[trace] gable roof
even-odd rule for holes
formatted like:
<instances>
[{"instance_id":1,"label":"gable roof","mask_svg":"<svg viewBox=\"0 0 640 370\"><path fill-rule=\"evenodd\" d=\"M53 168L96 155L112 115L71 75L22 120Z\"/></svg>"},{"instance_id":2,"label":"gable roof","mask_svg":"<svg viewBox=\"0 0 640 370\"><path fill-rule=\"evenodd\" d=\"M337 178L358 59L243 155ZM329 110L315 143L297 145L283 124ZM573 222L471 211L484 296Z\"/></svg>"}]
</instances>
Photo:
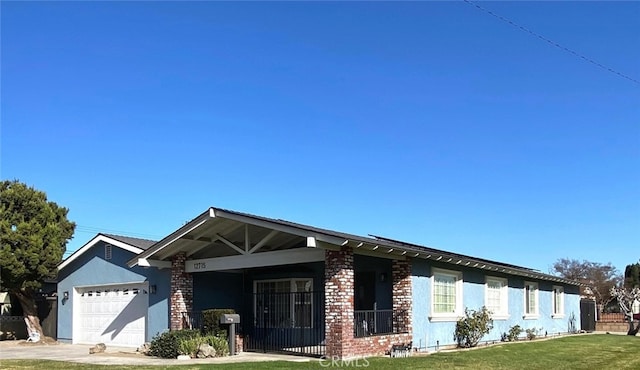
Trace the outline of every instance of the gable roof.
<instances>
[{"instance_id":1,"label":"gable roof","mask_svg":"<svg viewBox=\"0 0 640 370\"><path fill-rule=\"evenodd\" d=\"M58 266L58 270L61 270L101 241L111 245L115 246L133 253L137 255L143 252L156 243L156 241L119 235L99 233L93 238L63 261Z\"/></svg>"},{"instance_id":2,"label":"gable roof","mask_svg":"<svg viewBox=\"0 0 640 370\"><path fill-rule=\"evenodd\" d=\"M157 242L153 240L132 237L112 234L102 234L102 235L122 242L141 249L146 250Z\"/></svg>"},{"instance_id":3,"label":"gable roof","mask_svg":"<svg viewBox=\"0 0 640 370\"><path fill-rule=\"evenodd\" d=\"M502 273L542 280L551 281L575 285L581 285L580 283L549 274L545 274L530 268L464 255L373 235L366 237L296 223L280 219L276 219L218 208L211 207L177 230L161 240L128 262L129 267L135 266L139 260L149 259L160 251L170 249L175 242L197 229L213 222L219 219L230 220L263 227L308 238L312 238L335 245L348 245L356 249L371 252L381 253L391 256L406 257L418 259L418 258L483 270L492 273Z\"/></svg>"}]
</instances>

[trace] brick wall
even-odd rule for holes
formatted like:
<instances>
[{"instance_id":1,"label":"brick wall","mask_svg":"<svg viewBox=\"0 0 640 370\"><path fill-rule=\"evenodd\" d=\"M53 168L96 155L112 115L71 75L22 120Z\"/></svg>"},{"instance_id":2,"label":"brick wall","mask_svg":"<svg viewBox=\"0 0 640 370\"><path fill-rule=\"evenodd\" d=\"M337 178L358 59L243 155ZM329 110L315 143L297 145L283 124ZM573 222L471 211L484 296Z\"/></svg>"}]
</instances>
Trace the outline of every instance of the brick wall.
<instances>
[{"instance_id":1,"label":"brick wall","mask_svg":"<svg viewBox=\"0 0 640 370\"><path fill-rule=\"evenodd\" d=\"M340 251L325 250L325 319L326 353L327 357L338 358L349 357L351 352L351 343L353 339L354 303L354 283L353 250L349 247L342 247Z\"/></svg>"},{"instance_id":2,"label":"brick wall","mask_svg":"<svg viewBox=\"0 0 640 370\"><path fill-rule=\"evenodd\" d=\"M597 321L595 330L598 331L610 332L627 333L629 329L629 322L605 322ZM637 320L633 324L638 325Z\"/></svg>"},{"instance_id":3,"label":"brick wall","mask_svg":"<svg viewBox=\"0 0 640 370\"><path fill-rule=\"evenodd\" d=\"M392 266L393 294L393 308L394 312L399 314L397 322L398 324L398 331L404 333L412 333L412 293L411 270L411 262L408 258L407 260L393 260Z\"/></svg>"},{"instance_id":4,"label":"brick wall","mask_svg":"<svg viewBox=\"0 0 640 370\"><path fill-rule=\"evenodd\" d=\"M182 317L182 312L188 312L192 311L193 299L193 280L191 274L185 272L185 268L186 254L183 252L176 255L172 258L171 275L170 315L170 330L179 330L185 328L185 323Z\"/></svg>"},{"instance_id":5,"label":"brick wall","mask_svg":"<svg viewBox=\"0 0 640 370\"><path fill-rule=\"evenodd\" d=\"M352 351L349 357L356 356L365 356L388 355L393 344L408 344L412 339L412 333L404 333L400 334L379 335L357 338L353 338L353 342L351 344L351 349Z\"/></svg>"},{"instance_id":6,"label":"brick wall","mask_svg":"<svg viewBox=\"0 0 640 370\"><path fill-rule=\"evenodd\" d=\"M412 318L411 261L394 261L392 265L393 277L393 309L397 312L403 312L398 321L400 334L378 335L358 338L354 338L354 277L353 254L352 248L346 246L337 251L325 250L325 314L326 358L348 358L358 356L381 355L387 354L393 344L407 344L412 341Z\"/></svg>"}]
</instances>

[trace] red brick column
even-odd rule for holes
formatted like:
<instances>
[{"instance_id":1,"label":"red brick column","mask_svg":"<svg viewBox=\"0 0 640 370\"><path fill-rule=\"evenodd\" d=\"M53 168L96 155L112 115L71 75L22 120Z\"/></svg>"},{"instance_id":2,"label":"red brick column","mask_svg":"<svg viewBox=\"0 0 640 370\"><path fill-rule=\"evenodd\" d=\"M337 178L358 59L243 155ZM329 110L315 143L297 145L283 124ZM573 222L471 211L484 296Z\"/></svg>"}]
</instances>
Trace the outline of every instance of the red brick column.
<instances>
[{"instance_id":1,"label":"red brick column","mask_svg":"<svg viewBox=\"0 0 640 370\"><path fill-rule=\"evenodd\" d=\"M354 279L353 250L349 247L342 247L340 251L325 250L325 313L326 357L331 358L343 358L350 357L353 353L351 346L353 342L354 330Z\"/></svg>"},{"instance_id":2,"label":"red brick column","mask_svg":"<svg viewBox=\"0 0 640 370\"><path fill-rule=\"evenodd\" d=\"M191 312L193 303L193 280L191 274L185 272L186 253L182 252L172 257L171 276L170 316L170 330L180 330L186 327L182 315L183 312Z\"/></svg>"},{"instance_id":3,"label":"red brick column","mask_svg":"<svg viewBox=\"0 0 640 370\"><path fill-rule=\"evenodd\" d=\"M412 333L412 295L411 272L411 262L408 258L407 260L393 260L392 265L392 271L393 291L392 302L394 313L398 313L398 331L401 333Z\"/></svg>"}]
</instances>

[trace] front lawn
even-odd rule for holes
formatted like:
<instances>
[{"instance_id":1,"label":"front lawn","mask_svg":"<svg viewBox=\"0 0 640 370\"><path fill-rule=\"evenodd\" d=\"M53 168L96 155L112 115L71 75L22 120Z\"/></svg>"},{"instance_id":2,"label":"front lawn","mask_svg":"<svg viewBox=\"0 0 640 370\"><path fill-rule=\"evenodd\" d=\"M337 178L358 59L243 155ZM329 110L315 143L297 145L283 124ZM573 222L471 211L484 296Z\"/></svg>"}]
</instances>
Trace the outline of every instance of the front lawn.
<instances>
[{"instance_id":1,"label":"front lawn","mask_svg":"<svg viewBox=\"0 0 640 370\"><path fill-rule=\"evenodd\" d=\"M181 369L241 369L250 370L273 369L315 369L332 368L338 365L345 367L367 367L371 369L492 369L640 369L640 338L620 335L581 335L543 341L501 344L480 349L437 353L427 356L416 356L408 358L370 358L356 362L336 363L313 361L307 363L293 362L271 362L228 364L214 364L198 366L190 365L179 365L167 367L139 366L101 366L42 360L1 360L0 367L4 369L117 369L156 369L160 368Z\"/></svg>"}]
</instances>

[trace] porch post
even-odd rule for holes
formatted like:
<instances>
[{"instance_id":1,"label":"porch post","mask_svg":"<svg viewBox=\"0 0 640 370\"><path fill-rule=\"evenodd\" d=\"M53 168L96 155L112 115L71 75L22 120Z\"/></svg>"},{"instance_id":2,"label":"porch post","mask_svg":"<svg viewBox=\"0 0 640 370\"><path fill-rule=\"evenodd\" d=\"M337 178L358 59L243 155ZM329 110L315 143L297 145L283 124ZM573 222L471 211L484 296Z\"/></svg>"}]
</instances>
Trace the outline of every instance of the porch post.
<instances>
[{"instance_id":1,"label":"porch post","mask_svg":"<svg viewBox=\"0 0 640 370\"><path fill-rule=\"evenodd\" d=\"M349 357L352 353L352 345L354 334L354 282L353 249L344 245L339 251L325 250L325 315L326 357L331 358L342 358Z\"/></svg>"},{"instance_id":2,"label":"porch post","mask_svg":"<svg viewBox=\"0 0 640 370\"><path fill-rule=\"evenodd\" d=\"M412 334L412 295L411 272L411 260L407 259L408 260L393 260L392 265L392 271L393 291L392 299L393 311L399 315L396 322L398 326L395 332Z\"/></svg>"},{"instance_id":3,"label":"porch post","mask_svg":"<svg viewBox=\"0 0 640 370\"><path fill-rule=\"evenodd\" d=\"M172 258L171 265L171 284L170 307L170 330L180 330L186 327L182 317L182 312L189 312L192 310L193 298L193 279L190 273L185 272L186 253L182 252L177 254Z\"/></svg>"}]
</instances>

